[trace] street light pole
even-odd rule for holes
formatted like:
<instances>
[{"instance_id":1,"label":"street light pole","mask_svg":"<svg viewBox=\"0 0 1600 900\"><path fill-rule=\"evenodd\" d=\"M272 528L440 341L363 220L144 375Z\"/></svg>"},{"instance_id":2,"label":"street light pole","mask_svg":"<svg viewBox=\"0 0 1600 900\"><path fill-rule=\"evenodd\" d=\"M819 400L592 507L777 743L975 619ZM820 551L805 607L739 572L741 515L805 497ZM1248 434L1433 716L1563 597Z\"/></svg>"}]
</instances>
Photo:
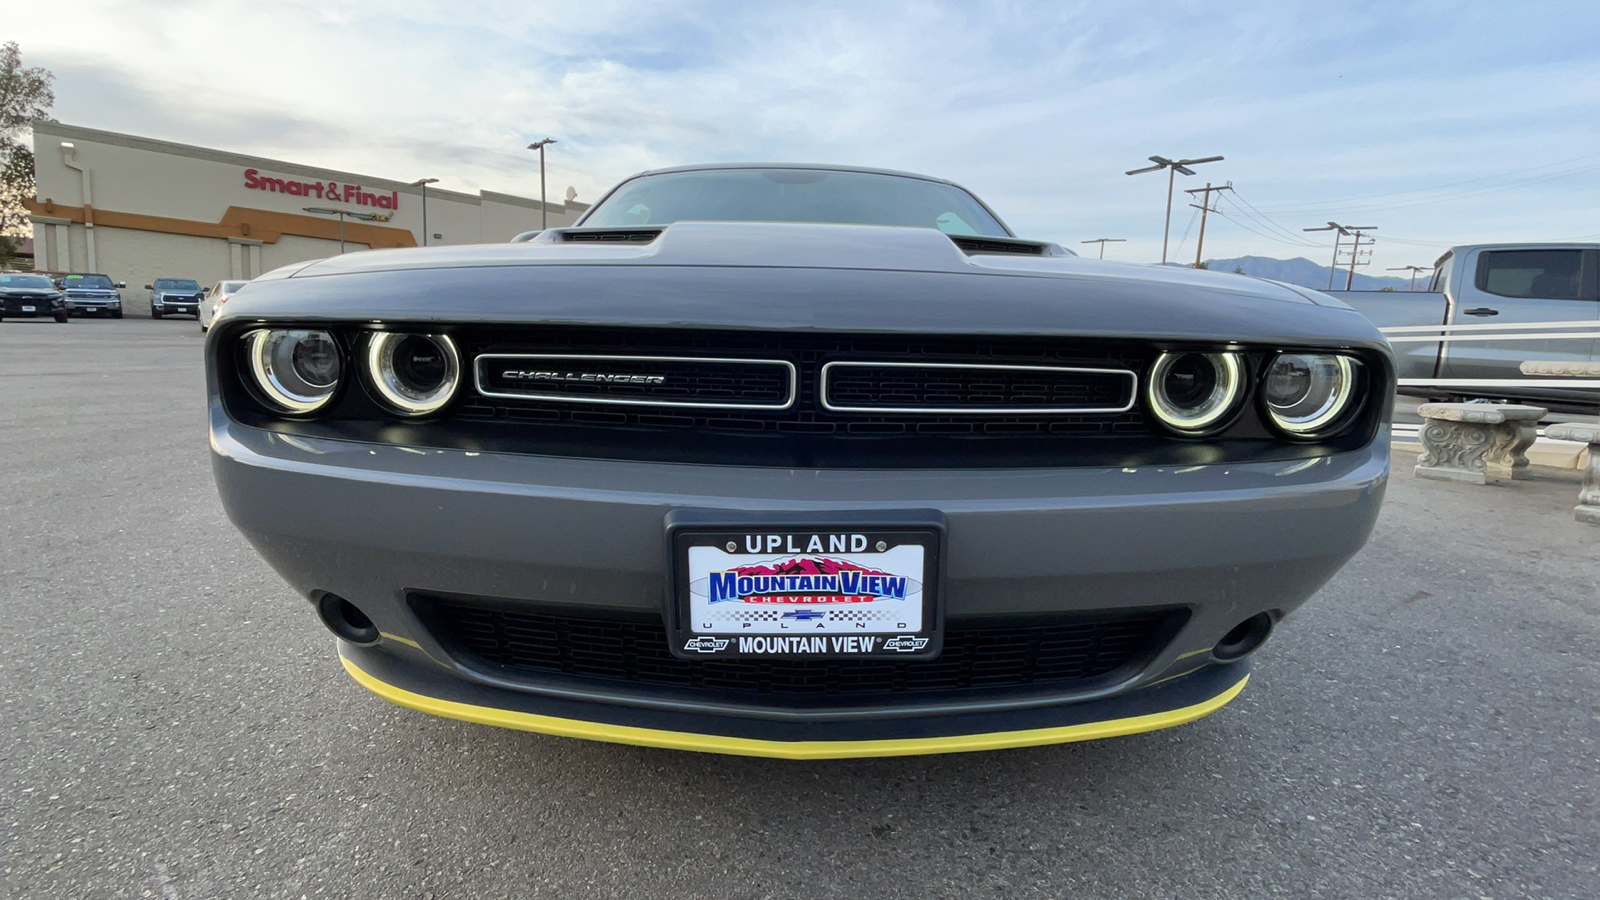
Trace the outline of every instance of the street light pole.
<instances>
[{"instance_id":1,"label":"street light pole","mask_svg":"<svg viewBox=\"0 0 1600 900\"><path fill-rule=\"evenodd\" d=\"M1125 242L1126 239L1099 238L1099 239L1086 240L1079 242L1084 244L1093 243L1099 244L1099 254L1098 258L1103 260L1104 256L1105 244L1109 242Z\"/></svg>"},{"instance_id":2,"label":"street light pole","mask_svg":"<svg viewBox=\"0 0 1600 900\"><path fill-rule=\"evenodd\" d=\"M1195 174L1189 166L1224 160L1222 155L1201 158L1173 160L1158 156L1148 157L1155 165L1127 171L1126 175L1135 175L1159 170L1164 168L1169 170L1169 187L1166 204L1166 216L1164 221L1162 262L1163 266L1167 261L1170 227L1170 220L1175 174L1180 173L1187 175Z\"/></svg>"},{"instance_id":3,"label":"street light pole","mask_svg":"<svg viewBox=\"0 0 1600 900\"><path fill-rule=\"evenodd\" d=\"M412 186L418 186L421 190L422 217L423 239L423 246L428 246L428 239L429 237L427 219L427 184L437 183L438 179L434 178L423 178L411 183Z\"/></svg>"},{"instance_id":4,"label":"street light pole","mask_svg":"<svg viewBox=\"0 0 1600 900\"><path fill-rule=\"evenodd\" d=\"M556 139L546 138L528 145L528 150L538 149L540 154L541 197L542 229L548 229L548 209L546 197L545 160L545 145L556 143Z\"/></svg>"},{"instance_id":5,"label":"street light pole","mask_svg":"<svg viewBox=\"0 0 1600 900\"><path fill-rule=\"evenodd\" d=\"M1411 265L1400 267L1393 267L1386 269L1389 271L1410 271L1410 283L1408 291L1415 292L1415 281L1417 274L1423 271L1431 271L1433 267L1423 267Z\"/></svg>"}]
</instances>

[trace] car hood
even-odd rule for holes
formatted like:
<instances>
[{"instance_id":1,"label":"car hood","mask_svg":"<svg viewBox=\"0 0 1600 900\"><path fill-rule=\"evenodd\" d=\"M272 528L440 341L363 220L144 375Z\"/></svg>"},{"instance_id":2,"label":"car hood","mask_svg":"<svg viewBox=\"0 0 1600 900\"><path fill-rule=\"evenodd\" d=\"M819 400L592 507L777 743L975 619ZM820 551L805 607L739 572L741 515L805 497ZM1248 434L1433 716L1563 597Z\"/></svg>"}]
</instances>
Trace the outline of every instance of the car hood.
<instances>
[{"instance_id":1,"label":"car hood","mask_svg":"<svg viewBox=\"0 0 1600 900\"><path fill-rule=\"evenodd\" d=\"M576 325L989 334L1060 334L1229 341L1270 339L1321 343L1336 335L1364 345L1381 346L1382 337L1358 314L1317 304L1312 293L1240 275L1089 260L1070 255L1053 245L1031 245L1049 255L966 254L951 237L932 229L802 224L679 222L647 242L572 241L568 236L602 229L553 229L526 243L368 251L282 268L256 279L227 304L227 317L459 322L560 323Z\"/></svg>"},{"instance_id":2,"label":"car hood","mask_svg":"<svg viewBox=\"0 0 1600 900\"><path fill-rule=\"evenodd\" d=\"M1317 302L1311 296L1275 282L1184 267L1136 265L1081 258L1045 243L1048 255L1009 253L967 255L954 242L964 238L925 228L791 223L679 222L668 226L633 229L550 229L529 242L368 251L299 264L267 274L262 278L323 276L349 273L461 267L562 265L677 266L855 269L1136 281L1253 295L1265 299L1302 303ZM572 241L569 236L600 232L656 232L660 235L647 243ZM1036 242L1001 239L1018 247Z\"/></svg>"}]
</instances>

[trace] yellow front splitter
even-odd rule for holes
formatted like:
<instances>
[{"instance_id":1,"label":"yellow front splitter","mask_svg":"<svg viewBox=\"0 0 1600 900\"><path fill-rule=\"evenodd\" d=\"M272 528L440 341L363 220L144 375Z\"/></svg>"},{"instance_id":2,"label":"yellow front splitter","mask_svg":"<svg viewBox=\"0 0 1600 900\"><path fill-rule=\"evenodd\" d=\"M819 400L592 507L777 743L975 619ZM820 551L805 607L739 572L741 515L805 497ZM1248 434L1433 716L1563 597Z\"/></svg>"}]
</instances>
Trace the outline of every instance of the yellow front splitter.
<instances>
[{"instance_id":1,"label":"yellow front splitter","mask_svg":"<svg viewBox=\"0 0 1600 900\"><path fill-rule=\"evenodd\" d=\"M991 750L1100 739L1163 729L1191 722L1218 710L1239 694L1249 679L1248 674L1225 691L1203 702L1165 712L1057 727L939 737L845 741L775 741L607 724L478 706L421 695L381 681L341 655L345 669L359 683L378 696L400 706L443 717L506 728L613 743L735 755L802 760L937 754Z\"/></svg>"}]
</instances>

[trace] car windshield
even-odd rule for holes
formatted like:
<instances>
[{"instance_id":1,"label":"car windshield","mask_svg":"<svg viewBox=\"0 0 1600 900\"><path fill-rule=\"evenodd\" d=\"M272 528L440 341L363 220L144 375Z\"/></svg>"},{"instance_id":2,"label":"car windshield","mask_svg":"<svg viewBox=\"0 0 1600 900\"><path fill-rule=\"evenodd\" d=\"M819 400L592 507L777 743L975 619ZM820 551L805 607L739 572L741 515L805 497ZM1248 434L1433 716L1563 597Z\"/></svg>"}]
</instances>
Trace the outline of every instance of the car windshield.
<instances>
[{"instance_id":1,"label":"car windshield","mask_svg":"<svg viewBox=\"0 0 1600 900\"><path fill-rule=\"evenodd\" d=\"M35 289L54 290L54 283L47 277L38 275L6 274L0 274L0 287L24 289Z\"/></svg>"},{"instance_id":2,"label":"car windshield","mask_svg":"<svg viewBox=\"0 0 1600 900\"><path fill-rule=\"evenodd\" d=\"M64 277L64 287L69 288L98 288L109 289L113 288L113 283L107 276L101 275L70 274Z\"/></svg>"},{"instance_id":3,"label":"car windshield","mask_svg":"<svg viewBox=\"0 0 1600 900\"><path fill-rule=\"evenodd\" d=\"M183 279L157 279L154 283L154 289L159 290L192 290L196 291L200 290L200 286L196 281Z\"/></svg>"},{"instance_id":4,"label":"car windshield","mask_svg":"<svg viewBox=\"0 0 1600 900\"><path fill-rule=\"evenodd\" d=\"M667 224L678 221L745 221L825 223L925 227L959 235L1008 236L1007 230L970 194L954 185L910 177L870 173L791 168L698 170L645 176L626 182L597 206L581 223L586 226L627 227Z\"/></svg>"}]
</instances>

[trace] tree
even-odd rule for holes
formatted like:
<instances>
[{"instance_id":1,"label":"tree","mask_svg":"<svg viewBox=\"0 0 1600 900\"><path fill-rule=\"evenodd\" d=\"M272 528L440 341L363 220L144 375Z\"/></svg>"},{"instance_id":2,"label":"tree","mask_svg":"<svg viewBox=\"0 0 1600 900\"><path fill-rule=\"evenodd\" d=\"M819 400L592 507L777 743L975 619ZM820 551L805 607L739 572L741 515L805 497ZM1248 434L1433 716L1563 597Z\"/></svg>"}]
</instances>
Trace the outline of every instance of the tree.
<instances>
[{"instance_id":1,"label":"tree","mask_svg":"<svg viewBox=\"0 0 1600 900\"><path fill-rule=\"evenodd\" d=\"M54 76L42 67L23 68L19 47L14 41L0 45L0 235L22 235L30 232L29 213L23 205L24 199L32 199L35 192L33 156L26 142L33 121L45 118L55 99L51 87Z\"/></svg>"}]
</instances>

